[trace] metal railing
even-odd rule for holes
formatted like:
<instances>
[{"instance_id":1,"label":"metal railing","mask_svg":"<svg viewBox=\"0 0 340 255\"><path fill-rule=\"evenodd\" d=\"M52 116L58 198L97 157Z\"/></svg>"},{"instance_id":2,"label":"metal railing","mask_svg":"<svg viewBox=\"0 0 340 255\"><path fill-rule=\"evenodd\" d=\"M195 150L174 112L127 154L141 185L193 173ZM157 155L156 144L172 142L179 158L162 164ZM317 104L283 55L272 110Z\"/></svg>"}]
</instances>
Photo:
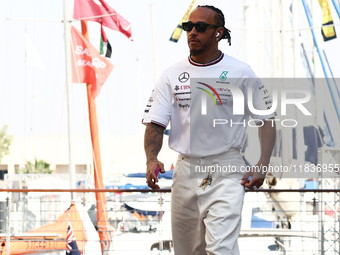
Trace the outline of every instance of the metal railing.
<instances>
[{"instance_id":1,"label":"metal railing","mask_svg":"<svg viewBox=\"0 0 340 255\"><path fill-rule=\"evenodd\" d=\"M136 254L174 254L171 236L170 209L171 189L163 189L155 191L147 189L140 190L120 189L51 189L47 190L37 189L0 189L0 255L7 254L24 254L28 251L35 251L41 254L65 254L66 244L65 234L67 229L62 231L50 229L37 234L29 231L54 223L67 209L73 202L76 206L84 227L82 231L86 233L86 240L77 239L77 243L82 242L81 250L84 255L99 254L101 249L98 234L96 230L97 225L95 192L106 192L110 229L113 233L111 249L107 254L121 255ZM240 254L323 254L328 255L339 254L339 231L340 227L339 206L340 189L308 190L261 189L257 191L246 191L242 216L242 226L239 240ZM324 201L320 200L319 194L327 194ZM71 192L76 194L75 200L71 201ZM304 193L303 202L299 196ZM59 248L61 243L65 248ZM15 243L22 244L17 247ZM75 233L76 237L80 235Z\"/></svg>"}]
</instances>

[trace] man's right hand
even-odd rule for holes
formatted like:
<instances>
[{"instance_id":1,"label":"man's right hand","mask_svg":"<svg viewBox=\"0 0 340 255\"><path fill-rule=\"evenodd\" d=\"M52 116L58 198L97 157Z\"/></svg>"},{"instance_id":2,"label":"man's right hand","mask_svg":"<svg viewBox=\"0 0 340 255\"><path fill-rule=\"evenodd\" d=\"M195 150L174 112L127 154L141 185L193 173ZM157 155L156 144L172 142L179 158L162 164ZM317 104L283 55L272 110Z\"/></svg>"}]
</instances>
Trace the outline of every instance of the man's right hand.
<instances>
[{"instance_id":1,"label":"man's right hand","mask_svg":"<svg viewBox=\"0 0 340 255\"><path fill-rule=\"evenodd\" d=\"M145 131L144 144L145 154L146 152L147 164L146 177L148 186L152 189L157 189L161 188L155 183L159 181L155 174L157 167L161 167L161 173L165 173L164 167L163 163L157 160L158 154L162 146L164 132L165 128L159 125L151 123L148 123Z\"/></svg>"},{"instance_id":2,"label":"man's right hand","mask_svg":"<svg viewBox=\"0 0 340 255\"><path fill-rule=\"evenodd\" d=\"M165 173L164 166L165 165L161 162L157 160L155 160L147 162L147 166L146 177L147 181L146 181L149 187L154 190L155 189L160 189L159 185L155 184L159 181L158 180L155 173L158 166L159 167L161 168L160 172L163 173Z\"/></svg>"}]
</instances>

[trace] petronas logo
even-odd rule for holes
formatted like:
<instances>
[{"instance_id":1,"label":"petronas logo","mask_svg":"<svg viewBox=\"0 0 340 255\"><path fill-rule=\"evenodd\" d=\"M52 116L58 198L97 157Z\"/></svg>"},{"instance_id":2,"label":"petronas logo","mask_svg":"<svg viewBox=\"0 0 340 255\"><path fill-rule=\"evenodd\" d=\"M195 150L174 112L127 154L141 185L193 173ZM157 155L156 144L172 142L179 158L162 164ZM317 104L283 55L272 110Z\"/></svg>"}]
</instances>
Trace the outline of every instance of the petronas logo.
<instances>
[{"instance_id":1,"label":"petronas logo","mask_svg":"<svg viewBox=\"0 0 340 255\"><path fill-rule=\"evenodd\" d=\"M221 81L225 81L227 78L228 71L223 71L219 77L219 78Z\"/></svg>"}]
</instances>

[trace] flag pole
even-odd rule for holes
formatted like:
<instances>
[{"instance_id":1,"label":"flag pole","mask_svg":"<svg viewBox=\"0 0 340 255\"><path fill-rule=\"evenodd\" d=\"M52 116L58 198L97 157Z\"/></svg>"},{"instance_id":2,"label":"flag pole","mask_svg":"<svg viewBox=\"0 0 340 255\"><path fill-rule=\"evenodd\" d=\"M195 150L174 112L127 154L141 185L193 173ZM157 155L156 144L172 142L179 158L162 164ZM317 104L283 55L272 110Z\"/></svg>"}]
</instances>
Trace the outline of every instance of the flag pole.
<instances>
[{"instance_id":1,"label":"flag pole","mask_svg":"<svg viewBox=\"0 0 340 255\"><path fill-rule=\"evenodd\" d=\"M69 11L68 0L64 0L64 29L65 51L66 73L66 88L67 102L68 124L68 135L69 157L69 166L70 186L71 190L76 188L76 181L75 170L74 157L73 150L74 152L73 131L73 112L72 89L72 83L71 62L71 58L70 41L71 43L70 32ZM73 202L75 198L73 193L71 193L71 199Z\"/></svg>"},{"instance_id":2,"label":"flag pole","mask_svg":"<svg viewBox=\"0 0 340 255\"><path fill-rule=\"evenodd\" d=\"M158 77L157 70L157 60L156 51L155 34L154 16L154 5L150 5L151 14L152 34L153 55L154 73L154 82L156 85Z\"/></svg>"},{"instance_id":3,"label":"flag pole","mask_svg":"<svg viewBox=\"0 0 340 255\"><path fill-rule=\"evenodd\" d=\"M96 189L104 189L105 187L103 181L102 168L101 163L100 150L97 118L95 100L92 95L91 90L93 84L87 83L87 93L89 113L89 119L91 135L92 146L93 152L94 174L95 186ZM110 236L108 222L107 207L105 193L96 192L97 210L97 224L99 237L101 242L102 254L110 254ZM89 40L88 30L87 25L87 21L83 20L81 22L82 33L86 40L90 41Z\"/></svg>"}]
</instances>

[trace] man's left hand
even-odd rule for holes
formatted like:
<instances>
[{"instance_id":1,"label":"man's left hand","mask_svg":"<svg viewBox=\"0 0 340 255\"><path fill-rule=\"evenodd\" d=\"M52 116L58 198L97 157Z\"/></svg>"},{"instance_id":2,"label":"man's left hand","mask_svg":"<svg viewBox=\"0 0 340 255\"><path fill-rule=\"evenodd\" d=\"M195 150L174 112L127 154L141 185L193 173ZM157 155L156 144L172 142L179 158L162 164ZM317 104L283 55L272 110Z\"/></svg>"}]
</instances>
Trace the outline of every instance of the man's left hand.
<instances>
[{"instance_id":1,"label":"man's left hand","mask_svg":"<svg viewBox=\"0 0 340 255\"><path fill-rule=\"evenodd\" d=\"M265 176L266 176L266 170L268 166L268 164L264 165L260 163L258 163L258 164L253 167L252 167L251 171L245 173L245 174L242 179L241 184L248 188L250 190L257 190L263 184ZM251 176L252 176L252 179L250 180L247 179Z\"/></svg>"}]
</instances>

